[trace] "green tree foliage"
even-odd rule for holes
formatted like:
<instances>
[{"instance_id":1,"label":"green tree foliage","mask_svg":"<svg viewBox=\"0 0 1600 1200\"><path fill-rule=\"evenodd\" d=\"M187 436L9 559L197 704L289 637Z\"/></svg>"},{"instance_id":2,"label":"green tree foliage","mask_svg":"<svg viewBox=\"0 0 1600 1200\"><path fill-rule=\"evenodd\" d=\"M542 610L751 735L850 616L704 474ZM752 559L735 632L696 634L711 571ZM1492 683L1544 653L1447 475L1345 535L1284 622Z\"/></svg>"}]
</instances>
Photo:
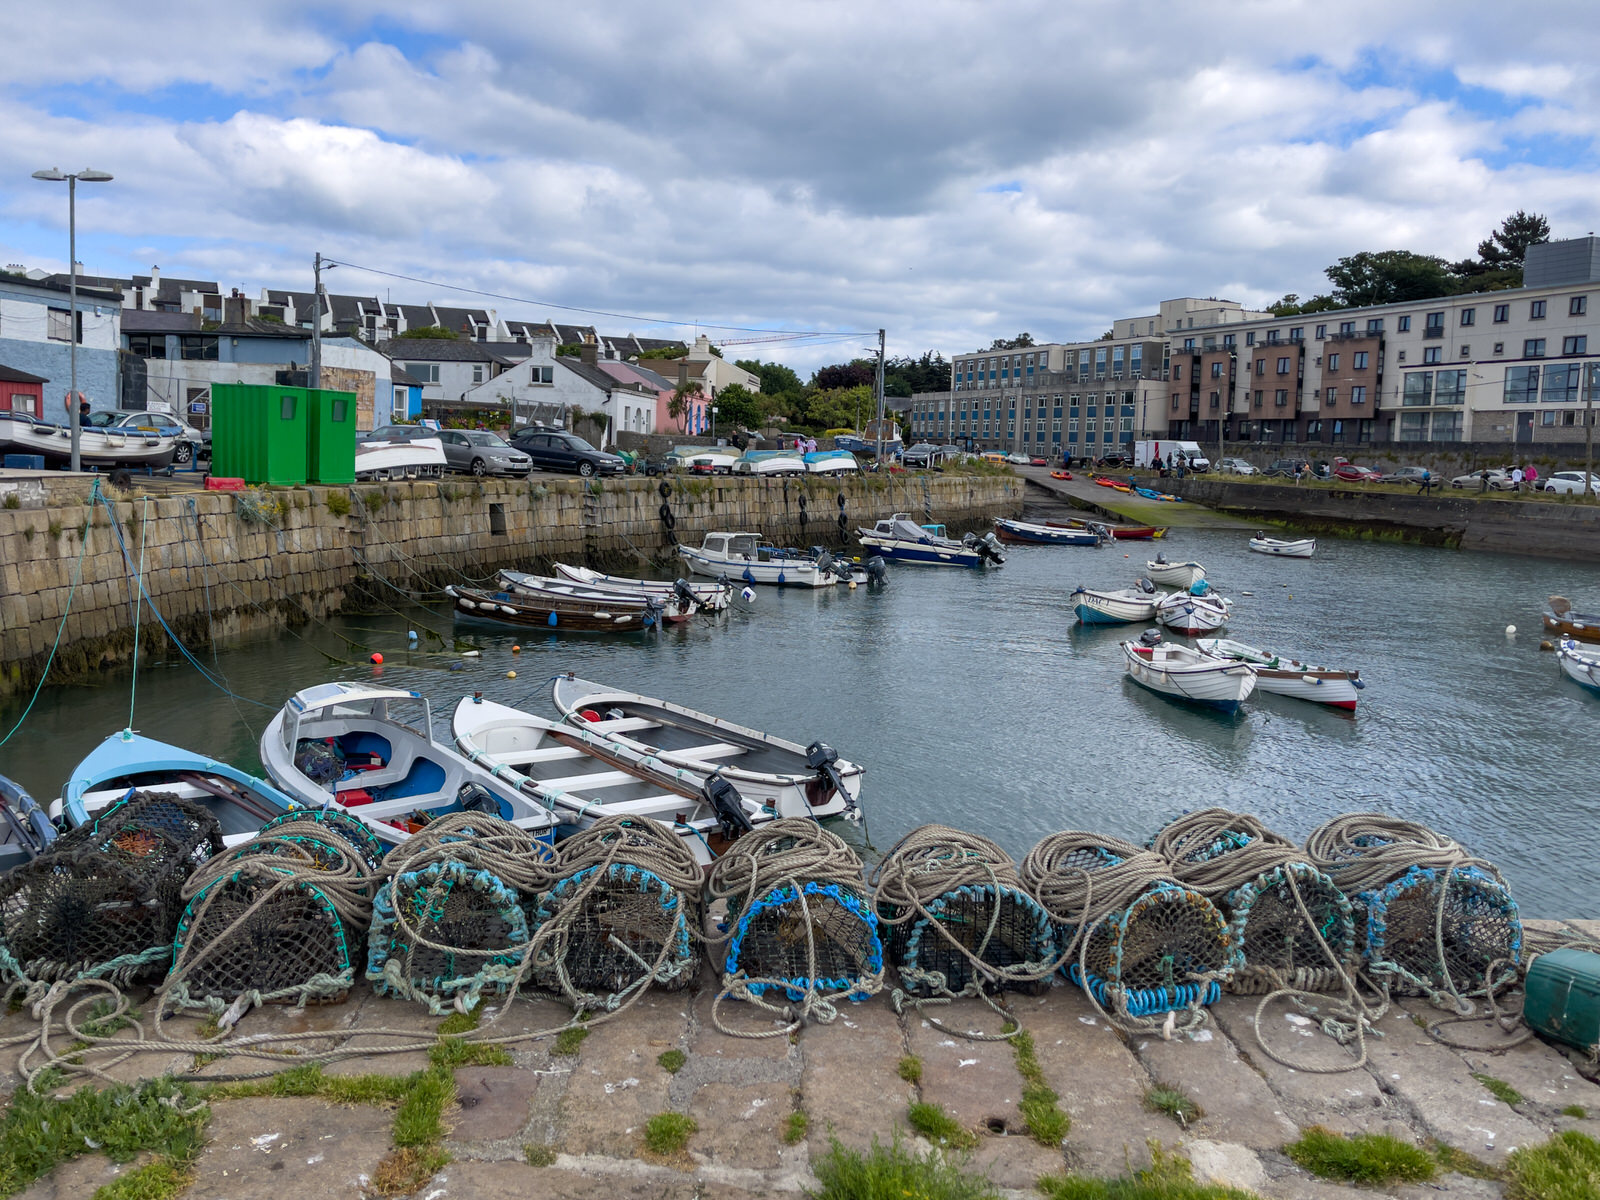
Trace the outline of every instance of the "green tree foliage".
<instances>
[{"instance_id":1,"label":"green tree foliage","mask_svg":"<svg viewBox=\"0 0 1600 1200\"><path fill-rule=\"evenodd\" d=\"M1336 310L1340 306L1331 296L1324 294L1316 295L1305 301L1301 301L1298 295L1291 293L1267 307L1267 310L1277 316L1283 317Z\"/></svg>"},{"instance_id":2,"label":"green tree foliage","mask_svg":"<svg viewBox=\"0 0 1600 1200\"><path fill-rule=\"evenodd\" d=\"M1030 333L1024 331L1015 337L1008 339L1000 338L994 339L988 350L997 351L1017 349L1031 347L1036 344L1034 339Z\"/></svg>"},{"instance_id":3,"label":"green tree foliage","mask_svg":"<svg viewBox=\"0 0 1600 1200\"><path fill-rule=\"evenodd\" d=\"M1453 265L1453 270L1461 278L1461 291L1490 291L1523 286L1523 264L1528 246L1549 241L1551 230L1547 219L1542 215L1519 210L1503 220L1498 228L1478 245L1478 259L1467 259Z\"/></svg>"},{"instance_id":4,"label":"green tree foliage","mask_svg":"<svg viewBox=\"0 0 1600 1200\"><path fill-rule=\"evenodd\" d=\"M831 365L819 369L812 377L811 387L820 390L846 389L861 385L874 386L876 377L876 364L874 360L858 358L848 363Z\"/></svg>"},{"instance_id":5,"label":"green tree foliage","mask_svg":"<svg viewBox=\"0 0 1600 1200\"><path fill-rule=\"evenodd\" d=\"M695 402L701 400L705 394L703 384L698 380L690 380L678 385L668 403L668 418L678 421L680 433L686 432L687 418Z\"/></svg>"},{"instance_id":6,"label":"green tree foliage","mask_svg":"<svg viewBox=\"0 0 1600 1200\"><path fill-rule=\"evenodd\" d=\"M1376 252L1363 252L1342 258L1324 271L1334 286L1332 298L1340 307L1354 307L1424 299L1451 294L1456 291L1456 278L1449 264L1440 257L1401 250L1387 250Z\"/></svg>"},{"instance_id":7,"label":"green tree foliage","mask_svg":"<svg viewBox=\"0 0 1600 1200\"><path fill-rule=\"evenodd\" d=\"M805 399L803 422L814 428L847 428L860 429L861 422L875 415L875 399L873 389L868 383L855 386L813 390Z\"/></svg>"},{"instance_id":8,"label":"green tree foliage","mask_svg":"<svg viewBox=\"0 0 1600 1200\"><path fill-rule=\"evenodd\" d=\"M563 343L556 348L555 355L563 357L579 357L583 349L583 344L581 343Z\"/></svg>"},{"instance_id":9,"label":"green tree foliage","mask_svg":"<svg viewBox=\"0 0 1600 1200\"><path fill-rule=\"evenodd\" d=\"M656 360L675 360L685 357L687 353L687 348L676 346L666 346L645 350L637 356L639 361Z\"/></svg>"},{"instance_id":10,"label":"green tree foliage","mask_svg":"<svg viewBox=\"0 0 1600 1200\"><path fill-rule=\"evenodd\" d=\"M920 392L948 391L951 385L951 366L941 353L929 350L918 358L902 357L889 358L885 364L885 395L907 397Z\"/></svg>"},{"instance_id":11,"label":"green tree foliage","mask_svg":"<svg viewBox=\"0 0 1600 1200\"><path fill-rule=\"evenodd\" d=\"M805 387L798 375L790 368L778 363L764 363L759 360L738 360L735 365L758 376L760 380L760 391L765 396L799 396Z\"/></svg>"},{"instance_id":12,"label":"green tree foliage","mask_svg":"<svg viewBox=\"0 0 1600 1200\"><path fill-rule=\"evenodd\" d=\"M723 388L715 394L715 403L719 411L719 421L752 429L758 428L765 414L761 403L762 397L737 384L733 384Z\"/></svg>"},{"instance_id":13,"label":"green tree foliage","mask_svg":"<svg viewBox=\"0 0 1600 1200\"><path fill-rule=\"evenodd\" d=\"M398 339L439 340L458 340L458 334L450 329L438 326L425 326L407 330L399 334Z\"/></svg>"}]
</instances>

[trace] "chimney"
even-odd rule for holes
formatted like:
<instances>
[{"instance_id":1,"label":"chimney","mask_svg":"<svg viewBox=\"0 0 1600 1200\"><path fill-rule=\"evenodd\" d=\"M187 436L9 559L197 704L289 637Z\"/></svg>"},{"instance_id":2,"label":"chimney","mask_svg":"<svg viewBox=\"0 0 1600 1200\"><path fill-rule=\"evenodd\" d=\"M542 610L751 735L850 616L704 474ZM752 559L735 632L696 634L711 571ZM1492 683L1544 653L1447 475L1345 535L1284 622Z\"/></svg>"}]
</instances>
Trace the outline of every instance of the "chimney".
<instances>
[{"instance_id":1,"label":"chimney","mask_svg":"<svg viewBox=\"0 0 1600 1200\"><path fill-rule=\"evenodd\" d=\"M231 325L244 323L249 318L249 300L238 293L236 288L234 294L224 300L224 322Z\"/></svg>"},{"instance_id":2,"label":"chimney","mask_svg":"<svg viewBox=\"0 0 1600 1200\"><path fill-rule=\"evenodd\" d=\"M598 346L593 333L585 333L580 355L580 361L584 364L592 367L597 365L598 357Z\"/></svg>"}]
</instances>

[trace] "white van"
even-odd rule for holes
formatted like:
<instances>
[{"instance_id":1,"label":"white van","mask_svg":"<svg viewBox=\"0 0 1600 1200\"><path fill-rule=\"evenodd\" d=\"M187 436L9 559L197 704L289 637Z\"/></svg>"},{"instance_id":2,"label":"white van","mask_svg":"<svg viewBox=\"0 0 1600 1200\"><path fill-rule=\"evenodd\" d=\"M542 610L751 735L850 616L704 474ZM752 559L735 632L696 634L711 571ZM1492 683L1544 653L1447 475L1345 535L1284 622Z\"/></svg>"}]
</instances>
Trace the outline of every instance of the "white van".
<instances>
[{"instance_id":1,"label":"white van","mask_svg":"<svg viewBox=\"0 0 1600 1200\"><path fill-rule=\"evenodd\" d=\"M1182 456L1189 470L1206 471L1212 467L1210 461L1197 442L1190 440L1159 440L1142 440L1134 443L1134 464L1138 467L1152 467L1159 461L1164 464L1170 455L1175 463Z\"/></svg>"}]
</instances>

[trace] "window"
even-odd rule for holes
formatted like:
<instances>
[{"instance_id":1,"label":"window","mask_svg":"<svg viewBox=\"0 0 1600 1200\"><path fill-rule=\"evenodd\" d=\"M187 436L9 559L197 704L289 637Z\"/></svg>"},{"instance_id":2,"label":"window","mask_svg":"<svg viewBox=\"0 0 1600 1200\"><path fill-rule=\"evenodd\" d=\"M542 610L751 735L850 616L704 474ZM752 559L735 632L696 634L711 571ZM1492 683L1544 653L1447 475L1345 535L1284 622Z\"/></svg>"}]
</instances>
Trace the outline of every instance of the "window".
<instances>
[{"instance_id":1,"label":"window","mask_svg":"<svg viewBox=\"0 0 1600 1200\"><path fill-rule=\"evenodd\" d=\"M1526 358L1535 357L1541 357L1545 355L1546 341L1542 339L1525 339L1522 357Z\"/></svg>"},{"instance_id":2,"label":"window","mask_svg":"<svg viewBox=\"0 0 1600 1200\"><path fill-rule=\"evenodd\" d=\"M473 364L473 384L480 384L484 382L485 364L479 363Z\"/></svg>"},{"instance_id":3,"label":"window","mask_svg":"<svg viewBox=\"0 0 1600 1200\"><path fill-rule=\"evenodd\" d=\"M1223 348L1231 349L1235 347L1236 343L1235 335L1231 334L1224 334L1222 341Z\"/></svg>"},{"instance_id":4,"label":"window","mask_svg":"<svg viewBox=\"0 0 1600 1200\"><path fill-rule=\"evenodd\" d=\"M1462 344L1459 351L1458 357L1463 358L1468 358L1470 355L1470 345L1466 344Z\"/></svg>"},{"instance_id":5,"label":"window","mask_svg":"<svg viewBox=\"0 0 1600 1200\"><path fill-rule=\"evenodd\" d=\"M1460 405L1464 403L1467 371L1459 370L1445 370L1437 372L1434 399L1435 404Z\"/></svg>"},{"instance_id":6,"label":"window","mask_svg":"<svg viewBox=\"0 0 1600 1200\"><path fill-rule=\"evenodd\" d=\"M1289 374L1291 361L1289 357L1279 357L1277 360L1277 374L1282 375Z\"/></svg>"},{"instance_id":7,"label":"window","mask_svg":"<svg viewBox=\"0 0 1600 1200\"><path fill-rule=\"evenodd\" d=\"M1328 356L1328 369L1331 371L1338 371L1340 363L1340 355L1337 353L1333 353Z\"/></svg>"},{"instance_id":8,"label":"window","mask_svg":"<svg viewBox=\"0 0 1600 1200\"><path fill-rule=\"evenodd\" d=\"M1172 368L1172 378L1176 381L1182 379L1182 366L1178 364L1174 364Z\"/></svg>"},{"instance_id":9,"label":"window","mask_svg":"<svg viewBox=\"0 0 1600 1200\"><path fill-rule=\"evenodd\" d=\"M1493 310L1493 321L1496 323L1504 323L1508 321L1509 317L1509 304L1496 304Z\"/></svg>"},{"instance_id":10,"label":"window","mask_svg":"<svg viewBox=\"0 0 1600 1200\"><path fill-rule=\"evenodd\" d=\"M1565 355L1586 354L1586 336L1581 336L1568 336L1563 339L1563 348L1562 353ZM1584 299L1580 297L1576 299Z\"/></svg>"},{"instance_id":11,"label":"window","mask_svg":"<svg viewBox=\"0 0 1600 1200\"><path fill-rule=\"evenodd\" d=\"M1404 315L1397 318L1397 331L1402 332L1409 332L1411 327L1411 319L1410 315Z\"/></svg>"},{"instance_id":12,"label":"window","mask_svg":"<svg viewBox=\"0 0 1600 1200\"><path fill-rule=\"evenodd\" d=\"M1365 351L1358 351L1353 353L1353 359L1352 370L1364 370L1368 368L1369 352Z\"/></svg>"},{"instance_id":13,"label":"window","mask_svg":"<svg viewBox=\"0 0 1600 1200\"><path fill-rule=\"evenodd\" d=\"M1325 340L1327 327L1325 324L1320 324L1315 327L1315 338L1318 340Z\"/></svg>"},{"instance_id":14,"label":"window","mask_svg":"<svg viewBox=\"0 0 1600 1200\"><path fill-rule=\"evenodd\" d=\"M219 353L218 348L219 339L215 336L197 335L185 335L181 337L180 355L183 360L217 361Z\"/></svg>"},{"instance_id":15,"label":"window","mask_svg":"<svg viewBox=\"0 0 1600 1200\"><path fill-rule=\"evenodd\" d=\"M35 411L35 397L29 393L12 393L10 399L11 411L21 414L37 415Z\"/></svg>"},{"instance_id":16,"label":"window","mask_svg":"<svg viewBox=\"0 0 1600 1200\"><path fill-rule=\"evenodd\" d=\"M1459 324L1463 327L1469 327L1475 325L1475 315L1476 311L1473 307L1461 310Z\"/></svg>"},{"instance_id":17,"label":"window","mask_svg":"<svg viewBox=\"0 0 1600 1200\"><path fill-rule=\"evenodd\" d=\"M52 308L48 310L47 336L50 340L69 341L72 324L70 310ZM77 343L83 344L83 313L80 309L77 314Z\"/></svg>"},{"instance_id":18,"label":"window","mask_svg":"<svg viewBox=\"0 0 1600 1200\"><path fill-rule=\"evenodd\" d=\"M1504 353L1504 342L1495 342L1493 345L1493 349L1492 353L1495 355L1500 355Z\"/></svg>"},{"instance_id":19,"label":"window","mask_svg":"<svg viewBox=\"0 0 1600 1200\"><path fill-rule=\"evenodd\" d=\"M1354 386L1351 390L1350 404L1355 405L1360 405L1365 403L1367 398L1367 388L1364 386Z\"/></svg>"},{"instance_id":20,"label":"window","mask_svg":"<svg viewBox=\"0 0 1600 1200\"><path fill-rule=\"evenodd\" d=\"M1424 333L1424 337L1442 337L1444 328L1444 312L1426 313Z\"/></svg>"},{"instance_id":21,"label":"window","mask_svg":"<svg viewBox=\"0 0 1600 1200\"><path fill-rule=\"evenodd\" d=\"M1245 344L1248 346L1252 346L1256 344L1256 336L1254 332L1247 332Z\"/></svg>"},{"instance_id":22,"label":"window","mask_svg":"<svg viewBox=\"0 0 1600 1200\"><path fill-rule=\"evenodd\" d=\"M147 359L166 359L166 336L162 334L129 334L127 338L129 353Z\"/></svg>"},{"instance_id":23,"label":"window","mask_svg":"<svg viewBox=\"0 0 1600 1200\"><path fill-rule=\"evenodd\" d=\"M1441 360L1441 348L1436 346L1424 348L1424 364L1438 364Z\"/></svg>"},{"instance_id":24,"label":"window","mask_svg":"<svg viewBox=\"0 0 1600 1200\"><path fill-rule=\"evenodd\" d=\"M1383 332L1384 324L1383 319L1379 318L1369 318L1367 322L1366 330L1368 334L1378 334Z\"/></svg>"},{"instance_id":25,"label":"window","mask_svg":"<svg viewBox=\"0 0 1600 1200\"><path fill-rule=\"evenodd\" d=\"M402 364L402 369L424 385L435 384L439 383L439 363L431 363L407 362Z\"/></svg>"},{"instance_id":26,"label":"window","mask_svg":"<svg viewBox=\"0 0 1600 1200\"><path fill-rule=\"evenodd\" d=\"M1220 392L1213 389L1210 393L1210 407L1214 410L1220 408Z\"/></svg>"},{"instance_id":27,"label":"window","mask_svg":"<svg viewBox=\"0 0 1600 1200\"><path fill-rule=\"evenodd\" d=\"M1326 402L1331 405L1337 403L1338 393L1338 389L1334 387L1328 387L1325 394Z\"/></svg>"},{"instance_id":28,"label":"window","mask_svg":"<svg viewBox=\"0 0 1600 1200\"><path fill-rule=\"evenodd\" d=\"M1545 368L1543 374L1542 399L1546 402L1574 402L1578 401L1582 367L1578 364L1563 364Z\"/></svg>"},{"instance_id":29,"label":"window","mask_svg":"<svg viewBox=\"0 0 1600 1200\"><path fill-rule=\"evenodd\" d=\"M1266 340L1268 344L1275 344L1279 343L1280 331L1275 329L1268 332Z\"/></svg>"},{"instance_id":30,"label":"window","mask_svg":"<svg viewBox=\"0 0 1600 1200\"><path fill-rule=\"evenodd\" d=\"M1536 366L1509 367L1506 372L1503 397L1503 402L1508 404L1521 403L1531 403L1537 398L1540 374L1540 368Z\"/></svg>"},{"instance_id":31,"label":"window","mask_svg":"<svg viewBox=\"0 0 1600 1200\"><path fill-rule=\"evenodd\" d=\"M1586 314L1586 296L1576 296L1569 299L1569 316L1581 316Z\"/></svg>"},{"instance_id":32,"label":"window","mask_svg":"<svg viewBox=\"0 0 1600 1200\"><path fill-rule=\"evenodd\" d=\"M1211 365L1211 376L1214 380L1222 377L1222 363L1219 361L1214 361Z\"/></svg>"},{"instance_id":33,"label":"window","mask_svg":"<svg viewBox=\"0 0 1600 1200\"><path fill-rule=\"evenodd\" d=\"M1289 340L1295 343L1304 342L1304 327L1294 327L1289 330ZM1225 343L1231 339L1225 339Z\"/></svg>"},{"instance_id":34,"label":"window","mask_svg":"<svg viewBox=\"0 0 1600 1200\"><path fill-rule=\"evenodd\" d=\"M1431 403L1431 396L1434 373L1429 371L1407 373L1403 387L1402 404L1406 406L1427 405Z\"/></svg>"},{"instance_id":35,"label":"window","mask_svg":"<svg viewBox=\"0 0 1600 1200\"><path fill-rule=\"evenodd\" d=\"M1530 301L1530 311L1529 315L1530 319L1544 319L1546 316L1546 306L1547 302L1543 300Z\"/></svg>"},{"instance_id":36,"label":"window","mask_svg":"<svg viewBox=\"0 0 1600 1200\"><path fill-rule=\"evenodd\" d=\"M1399 350L1397 353L1397 362L1406 362L1407 352L1404 350Z\"/></svg>"}]
</instances>

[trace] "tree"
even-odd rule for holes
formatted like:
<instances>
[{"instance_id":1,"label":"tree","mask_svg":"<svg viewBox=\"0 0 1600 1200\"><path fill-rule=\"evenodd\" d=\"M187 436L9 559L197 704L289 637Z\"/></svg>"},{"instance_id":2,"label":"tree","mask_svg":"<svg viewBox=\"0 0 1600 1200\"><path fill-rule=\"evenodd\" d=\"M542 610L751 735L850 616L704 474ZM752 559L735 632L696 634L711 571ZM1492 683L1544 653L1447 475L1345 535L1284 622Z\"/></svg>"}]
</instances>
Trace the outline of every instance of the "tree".
<instances>
[{"instance_id":1,"label":"tree","mask_svg":"<svg viewBox=\"0 0 1600 1200\"><path fill-rule=\"evenodd\" d=\"M1448 263L1440 257L1401 250L1387 250L1378 252L1363 252L1341 258L1324 272L1335 286L1330 299L1339 307L1356 307L1430 298L1453 294L1457 289L1457 278Z\"/></svg>"},{"instance_id":2,"label":"tree","mask_svg":"<svg viewBox=\"0 0 1600 1200\"><path fill-rule=\"evenodd\" d=\"M700 380L688 380L677 387L668 403L668 417L679 422L679 433L687 432L687 419L695 405L704 399L704 387Z\"/></svg>"},{"instance_id":3,"label":"tree","mask_svg":"<svg viewBox=\"0 0 1600 1200\"><path fill-rule=\"evenodd\" d=\"M857 359L847 364L837 364L821 368L812 376L811 387L822 390L845 389L857 386L875 384L877 363L863 359Z\"/></svg>"},{"instance_id":4,"label":"tree","mask_svg":"<svg viewBox=\"0 0 1600 1200\"><path fill-rule=\"evenodd\" d=\"M1523 286L1523 264L1528 247L1548 241L1551 233L1547 219L1542 215L1519 210L1503 220L1499 228L1478 245L1478 259L1467 259L1453 265L1453 270L1461 277L1464 290L1479 291L1498 290Z\"/></svg>"},{"instance_id":5,"label":"tree","mask_svg":"<svg viewBox=\"0 0 1600 1200\"><path fill-rule=\"evenodd\" d=\"M398 339L443 340L458 340L458 334L451 330L438 326L425 326L407 330L398 335Z\"/></svg>"},{"instance_id":6,"label":"tree","mask_svg":"<svg viewBox=\"0 0 1600 1200\"><path fill-rule=\"evenodd\" d=\"M996 338L989 347L989 351L995 351L1017 349L1031 347L1036 344L1031 334L1025 331L1010 339Z\"/></svg>"},{"instance_id":7,"label":"tree","mask_svg":"<svg viewBox=\"0 0 1600 1200\"><path fill-rule=\"evenodd\" d=\"M645 350L637 356L638 361L655 360L674 360L682 358L688 353L687 348L680 346L665 346Z\"/></svg>"},{"instance_id":8,"label":"tree","mask_svg":"<svg viewBox=\"0 0 1600 1200\"><path fill-rule=\"evenodd\" d=\"M934 351L925 351L919 358L895 357L887 360L885 366L885 391L888 396L906 397L920 392L949 391L951 384L951 366L942 354Z\"/></svg>"},{"instance_id":9,"label":"tree","mask_svg":"<svg viewBox=\"0 0 1600 1200\"><path fill-rule=\"evenodd\" d=\"M806 397L805 423L817 429L838 428L860 428L860 422L875 415L875 396L871 386L863 384L850 387L841 387L815 390Z\"/></svg>"},{"instance_id":10,"label":"tree","mask_svg":"<svg viewBox=\"0 0 1600 1200\"><path fill-rule=\"evenodd\" d=\"M803 391L803 385L798 375L790 368L778 363L764 363L759 360L738 360L735 365L758 376L760 380L760 391L765 396L799 396Z\"/></svg>"},{"instance_id":11,"label":"tree","mask_svg":"<svg viewBox=\"0 0 1600 1200\"><path fill-rule=\"evenodd\" d=\"M1283 317L1329 311L1336 309L1341 306L1330 296L1322 293L1302 302L1297 294L1285 294L1282 299L1267 306L1267 310L1276 316Z\"/></svg>"},{"instance_id":12,"label":"tree","mask_svg":"<svg viewBox=\"0 0 1600 1200\"><path fill-rule=\"evenodd\" d=\"M719 418L746 429L755 430L760 426L764 415L761 403L761 397L738 384L731 384L716 393L714 401L719 410Z\"/></svg>"}]
</instances>

